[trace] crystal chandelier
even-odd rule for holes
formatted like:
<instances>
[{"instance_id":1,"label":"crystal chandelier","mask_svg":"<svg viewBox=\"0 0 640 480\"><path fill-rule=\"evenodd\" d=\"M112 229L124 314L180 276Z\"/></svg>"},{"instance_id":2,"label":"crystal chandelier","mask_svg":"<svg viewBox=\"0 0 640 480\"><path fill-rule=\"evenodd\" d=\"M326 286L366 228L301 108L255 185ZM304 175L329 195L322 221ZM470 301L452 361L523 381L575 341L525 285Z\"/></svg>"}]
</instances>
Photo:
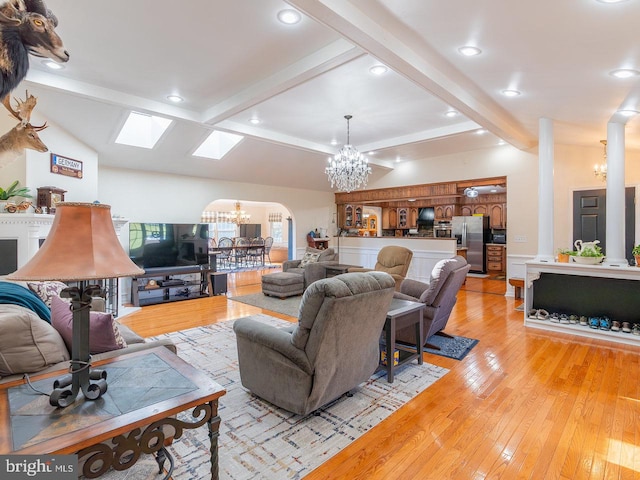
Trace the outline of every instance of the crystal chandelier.
<instances>
[{"instance_id":1,"label":"crystal chandelier","mask_svg":"<svg viewBox=\"0 0 640 480\"><path fill-rule=\"evenodd\" d=\"M599 141L604 145L604 162L600 164L596 164L594 167L594 176L599 177L602 181L606 181L607 173L607 149L606 151L607 140L603 140Z\"/></svg>"},{"instance_id":2,"label":"crystal chandelier","mask_svg":"<svg viewBox=\"0 0 640 480\"><path fill-rule=\"evenodd\" d=\"M355 148L349 142L350 135L349 126L349 122L352 117L350 114L344 117L347 121L347 142L334 157L328 160L329 164L324 170L327 175L332 187L336 186L339 191L349 192L366 186L368 180L368 176L372 171L367 159Z\"/></svg>"},{"instance_id":3,"label":"crystal chandelier","mask_svg":"<svg viewBox=\"0 0 640 480\"><path fill-rule=\"evenodd\" d=\"M250 219L250 215L245 213L245 211L241 209L241 205L239 201L236 201L235 206L235 211L229 213L229 222L239 225L248 223Z\"/></svg>"}]
</instances>

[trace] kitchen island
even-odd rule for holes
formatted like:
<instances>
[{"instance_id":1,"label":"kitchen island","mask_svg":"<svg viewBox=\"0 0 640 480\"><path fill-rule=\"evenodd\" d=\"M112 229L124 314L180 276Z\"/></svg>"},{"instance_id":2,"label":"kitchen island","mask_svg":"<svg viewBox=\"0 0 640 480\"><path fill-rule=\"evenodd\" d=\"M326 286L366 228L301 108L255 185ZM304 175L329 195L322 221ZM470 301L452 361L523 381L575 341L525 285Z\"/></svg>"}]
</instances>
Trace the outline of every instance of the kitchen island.
<instances>
[{"instance_id":1,"label":"kitchen island","mask_svg":"<svg viewBox=\"0 0 640 480\"><path fill-rule=\"evenodd\" d=\"M384 246L392 245L405 247L413 251L413 256L407 277L424 282L428 282L434 266L440 260L455 257L457 250L456 238L412 237L377 237L355 236L342 236L334 238L332 244L339 254L339 260L341 264L361 265L366 268L374 268L378 253Z\"/></svg>"}]
</instances>

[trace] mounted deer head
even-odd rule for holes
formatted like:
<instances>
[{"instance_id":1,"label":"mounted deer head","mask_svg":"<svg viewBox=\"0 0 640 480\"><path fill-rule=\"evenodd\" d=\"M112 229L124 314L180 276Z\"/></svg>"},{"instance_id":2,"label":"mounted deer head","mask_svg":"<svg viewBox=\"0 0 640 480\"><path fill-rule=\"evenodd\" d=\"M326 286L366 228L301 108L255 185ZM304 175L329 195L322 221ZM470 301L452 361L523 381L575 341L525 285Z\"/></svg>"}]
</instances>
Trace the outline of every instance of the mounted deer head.
<instances>
[{"instance_id":1,"label":"mounted deer head","mask_svg":"<svg viewBox=\"0 0 640 480\"><path fill-rule=\"evenodd\" d=\"M59 62L65 62L69 60L69 54L65 49L62 41L55 31L58 21L54 14L47 8L42 0L10 0L0 6L0 98L3 98L20 83L25 76L29 67L28 53L40 57L47 57Z\"/></svg>"},{"instance_id":2,"label":"mounted deer head","mask_svg":"<svg viewBox=\"0 0 640 480\"><path fill-rule=\"evenodd\" d=\"M16 100L18 105L16 110L12 109L7 96L2 102L5 106L14 117L20 121L16 126L0 138L0 168L10 163L25 149L31 149L40 152L47 152L48 148L39 137L37 132L44 130L47 126L46 122L39 126L34 126L29 123L31 113L37 102L37 98L27 93L25 101Z\"/></svg>"}]
</instances>

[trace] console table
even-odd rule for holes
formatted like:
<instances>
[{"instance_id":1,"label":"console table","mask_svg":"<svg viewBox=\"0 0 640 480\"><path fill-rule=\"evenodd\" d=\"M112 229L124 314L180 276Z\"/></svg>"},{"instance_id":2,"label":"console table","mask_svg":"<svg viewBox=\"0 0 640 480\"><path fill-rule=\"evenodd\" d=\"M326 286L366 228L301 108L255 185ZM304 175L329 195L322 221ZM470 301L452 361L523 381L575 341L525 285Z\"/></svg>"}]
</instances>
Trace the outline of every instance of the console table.
<instances>
[{"instance_id":1,"label":"console table","mask_svg":"<svg viewBox=\"0 0 640 480\"><path fill-rule=\"evenodd\" d=\"M535 318L529 318L529 312L534 309L544 309L551 313L559 313L592 316L607 316L613 321L639 323L640 301L640 268L627 266L587 265L572 263L546 262L529 261L525 263L526 278L524 287L525 293L524 324L528 327L627 344L640 346L640 336L622 332L594 329L578 324L557 323Z\"/></svg>"},{"instance_id":2,"label":"console table","mask_svg":"<svg viewBox=\"0 0 640 480\"><path fill-rule=\"evenodd\" d=\"M137 307L154 304L204 297L212 295L209 274L212 268L202 265L192 266L160 267L146 268L144 274L132 278L131 287L131 296L133 305ZM171 278L178 275L195 275L200 278L193 280L182 280ZM159 291L160 295L141 298L140 292L152 292ZM147 283L146 285L140 284L140 279L154 280L153 284ZM197 287L193 291L188 287Z\"/></svg>"},{"instance_id":3,"label":"console table","mask_svg":"<svg viewBox=\"0 0 640 480\"><path fill-rule=\"evenodd\" d=\"M116 470L124 470L135 464L141 453L156 453L162 450L167 440L180 438L184 430L207 425L211 442L211 478L218 479L217 442L220 420L217 414L218 399L227 392L207 375L194 368L163 346L114 357L94 364L103 366L108 375L108 391L96 402L80 399L72 406L62 409L50 406L47 397L36 393L21 380L0 385L0 454L78 454L79 463L83 465L83 474L88 478L96 478L112 467ZM53 379L63 375L67 371L57 371L47 374L33 376L31 380L35 388L46 392L51 391ZM193 422L186 422L176 419L175 414L192 409Z\"/></svg>"}]
</instances>

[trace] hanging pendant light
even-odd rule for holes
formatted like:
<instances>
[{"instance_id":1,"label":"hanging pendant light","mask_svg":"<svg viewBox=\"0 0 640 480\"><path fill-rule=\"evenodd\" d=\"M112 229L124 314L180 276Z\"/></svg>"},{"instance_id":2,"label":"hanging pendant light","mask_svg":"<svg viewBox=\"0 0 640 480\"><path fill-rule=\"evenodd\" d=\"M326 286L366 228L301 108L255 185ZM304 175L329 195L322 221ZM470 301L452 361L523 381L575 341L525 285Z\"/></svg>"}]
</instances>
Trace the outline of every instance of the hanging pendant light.
<instances>
[{"instance_id":1,"label":"hanging pendant light","mask_svg":"<svg viewBox=\"0 0 640 480\"><path fill-rule=\"evenodd\" d=\"M332 187L336 186L337 190L347 192L366 186L368 180L368 176L372 171L367 159L354 147L350 143L350 137L349 122L352 117L351 115L344 115L347 122L347 142L334 157L328 160L329 163L325 170Z\"/></svg>"}]
</instances>

